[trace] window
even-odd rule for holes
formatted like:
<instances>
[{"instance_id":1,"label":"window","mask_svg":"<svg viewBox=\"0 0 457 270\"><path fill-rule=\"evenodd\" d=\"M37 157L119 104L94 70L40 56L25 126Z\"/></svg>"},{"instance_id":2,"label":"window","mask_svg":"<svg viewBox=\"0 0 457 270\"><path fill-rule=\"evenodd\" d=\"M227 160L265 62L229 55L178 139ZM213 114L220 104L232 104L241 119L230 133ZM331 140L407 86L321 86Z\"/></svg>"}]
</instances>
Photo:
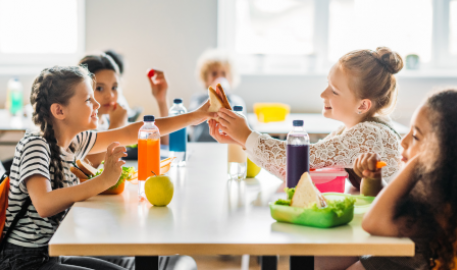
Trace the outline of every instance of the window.
<instances>
[{"instance_id":1,"label":"window","mask_svg":"<svg viewBox=\"0 0 457 270\"><path fill-rule=\"evenodd\" d=\"M405 57L410 54L417 54L421 62L421 69L426 70L457 67L457 0L288 0L219 0L218 33L218 46L234 54L240 67L240 71L245 74L276 74L280 73L293 74L319 73L325 71L344 54L355 49L375 49L380 46L388 46Z\"/></svg>"},{"instance_id":2,"label":"window","mask_svg":"<svg viewBox=\"0 0 457 270\"><path fill-rule=\"evenodd\" d=\"M351 50L368 48L373 50L377 47L382 46L386 46L391 48L396 51L404 57L409 54L416 54L420 56L422 62L428 63L431 59L432 45L432 0L382 0L382 3L378 0L330 0L329 33L329 50L328 54L330 62L335 62L343 55Z\"/></svg>"},{"instance_id":3,"label":"window","mask_svg":"<svg viewBox=\"0 0 457 270\"><path fill-rule=\"evenodd\" d=\"M457 0L452 0L450 3L450 19L449 23L450 29L450 36L449 40L450 52L452 55L457 56Z\"/></svg>"},{"instance_id":4,"label":"window","mask_svg":"<svg viewBox=\"0 0 457 270\"><path fill-rule=\"evenodd\" d=\"M84 49L84 0L42 0L38 1L30 0L0 0L0 66L5 68L12 67L33 65L41 68L48 65L65 64L75 64Z\"/></svg>"}]
</instances>

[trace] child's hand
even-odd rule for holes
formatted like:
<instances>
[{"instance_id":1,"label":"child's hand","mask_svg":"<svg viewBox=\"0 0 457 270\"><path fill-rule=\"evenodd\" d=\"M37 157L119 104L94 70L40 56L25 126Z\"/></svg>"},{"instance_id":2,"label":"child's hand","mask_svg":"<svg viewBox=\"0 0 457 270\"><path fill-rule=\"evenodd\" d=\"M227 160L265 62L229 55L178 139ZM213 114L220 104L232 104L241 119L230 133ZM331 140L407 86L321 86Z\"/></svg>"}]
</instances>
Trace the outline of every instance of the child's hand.
<instances>
[{"instance_id":1,"label":"child's hand","mask_svg":"<svg viewBox=\"0 0 457 270\"><path fill-rule=\"evenodd\" d=\"M167 92L168 88L168 84L164 75L164 71L154 70L154 76L150 78L148 75L148 82L149 80L151 86L152 94L158 102L165 102L166 100Z\"/></svg>"},{"instance_id":2,"label":"child's hand","mask_svg":"<svg viewBox=\"0 0 457 270\"><path fill-rule=\"evenodd\" d=\"M125 147L120 145L117 141L108 146L107 151L105 155L104 169L102 173L106 182L108 188L116 184L122 172L122 166L126 162L119 158L127 156Z\"/></svg>"},{"instance_id":3,"label":"child's hand","mask_svg":"<svg viewBox=\"0 0 457 270\"><path fill-rule=\"evenodd\" d=\"M117 103L116 102L109 112L109 118L110 123L109 128L110 129L121 127L126 125L128 121L128 113L126 109L124 107Z\"/></svg>"},{"instance_id":4,"label":"child's hand","mask_svg":"<svg viewBox=\"0 0 457 270\"><path fill-rule=\"evenodd\" d=\"M221 108L217 114L218 120L220 125L219 126L221 130L244 148L247 140L249 136L252 132L247 123L246 118L235 113L234 112L224 108Z\"/></svg>"},{"instance_id":5,"label":"child's hand","mask_svg":"<svg viewBox=\"0 0 457 270\"><path fill-rule=\"evenodd\" d=\"M354 171L358 176L362 178L375 179L382 179L381 170L377 168L376 163L381 160L380 159L378 155L374 153L364 153L359 156L354 163Z\"/></svg>"},{"instance_id":6,"label":"child's hand","mask_svg":"<svg viewBox=\"0 0 457 270\"><path fill-rule=\"evenodd\" d=\"M196 110L192 112L193 118L192 125L197 125L211 118L216 117L217 117L217 113L212 112L208 112L210 105L210 103L209 98L205 103Z\"/></svg>"},{"instance_id":7,"label":"child's hand","mask_svg":"<svg viewBox=\"0 0 457 270\"><path fill-rule=\"evenodd\" d=\"M217 142L225 144L238 144L238 142L234 140L229 136L225 135L227 134L222 134L219 132L220 124L214 120L212 119L211 118L208 122L209 127L210 131L210 134Z\"/></svg>"}]
</instances>

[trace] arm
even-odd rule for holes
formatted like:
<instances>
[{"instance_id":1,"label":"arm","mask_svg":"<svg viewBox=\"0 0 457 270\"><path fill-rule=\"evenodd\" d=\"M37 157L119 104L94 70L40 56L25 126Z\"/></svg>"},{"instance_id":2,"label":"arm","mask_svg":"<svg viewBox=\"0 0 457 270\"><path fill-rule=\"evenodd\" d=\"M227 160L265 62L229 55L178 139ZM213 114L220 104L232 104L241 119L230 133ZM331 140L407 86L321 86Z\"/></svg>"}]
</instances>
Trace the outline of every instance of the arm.
<instances>
[{"instance_id":1,"label":"arm","mask_svg":"<svg viewBox=\"0 0 457 270\"><path fill-rule=\"evenodd\" d=\"M169 105L167 99L168 84L164 75L164 71L155 70L155 74L154 77L148 78L151 87L152 93L158 104L159 109L159 113L161 117L168 117L168 111ZM161 136L161 140L163 144L168 145L168 140L169 140L168 136Z\"/></svg>"},{"instance_id":2,"label":"arm","mask_svg":"<svg viewBox=\"0 0 457 270\"><path fill-rule=\"evenodd\" d=\"M105 169L101 175L90 181L87 181L79 185L52 190L51 184L48 178L47 178L42 175L35 174L25 179L25 184L30 197L35 208L41 217L48 217L59 213L71 206L73 203L84 200L99 194L113 185L117 182L122 170L122 165L126 163L119 158L126 156L124 147L116 147L119 143L112 143L107 151Z\"/></svg>"},{"instance_id":3,"label":"arm","mask_svg":"<svg viewBox=\"0 0 457 270\"><path fill-rule=\"evenodd\" d=\"M100 132L97 133L97 139L94 146L89 153L90 154L98 153L104 151L109 144L115 141L119 142L122 145L128 145L138 143L138 131L143 126L143 122L136 122L121 128ZM172 132L183 128L189 125L201 123L211 116L214 116L214 113L208 113L209 101L208 101L198 109L190 113L169 117L156 119L155 124L159 129L161 135L166 135Z\"/></svg>"},{"instance_id":4,"label":"arm","mask_svg":"<svg viewBox=\"0 0 457 270\"><path fill-rule=\"evenodd\" d=\"M408 162L403 170L396 176L394 180L383 189L373 203L372 207L365 215L362 222L362 228L370 234L382 236L391 236L396 237L401 236L400 229L405 227L406 221L405 219L394 220L395 211L395 207L398 201L410 191L413 185L412 178L413 172L417 163L417 156Z\"/></svg>"}]
</instances>

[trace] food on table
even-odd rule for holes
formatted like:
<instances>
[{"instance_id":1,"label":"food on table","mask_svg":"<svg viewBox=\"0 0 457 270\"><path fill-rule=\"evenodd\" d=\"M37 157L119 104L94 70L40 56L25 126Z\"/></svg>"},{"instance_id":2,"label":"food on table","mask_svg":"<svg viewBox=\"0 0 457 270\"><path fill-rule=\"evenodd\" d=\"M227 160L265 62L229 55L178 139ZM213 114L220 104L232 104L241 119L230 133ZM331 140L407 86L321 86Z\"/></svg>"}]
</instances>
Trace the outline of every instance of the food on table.
<instances>
[{"instance_id":1,"label":"food on table","mask_svg":"<svg viewBox=\"0 0 457 270\"><path fill-rule=\"evenodd\" d=\"M291 206L296 207L304 208L308 208L314 205L321 207L326 207L327 204L325 199L320 192L315 186L311 179L311 178L308 172L305 172L301 177L295 189L294 195L291 200Z\"/></svg>"},{"instance_id":2,"label":"food on table","mask_svg":"<svg viewBox=\"0 0 457 270\"><path fill-rule=\"evenodd\" d=\"M247 173L246 177L249 178L253 178L257 176L260 172L261 171L261 167L258 166L248 158L247 161Z\"/></svg>"},{"instance_id":3,"label":"food on table","mask_svg":"<svg viewBox=\"0 0 457 270\"><path fill-rule=\"evenodd\" d=\"M79 178L81 183L88 180L93 178L99 175L103 172L103 168L98 170L93 167L87 162L81 160L77 160L73 167L69 170ZM125 180L129 181L137 179L137 173L134 167L123 167L121 175L118 180L116 184L100 194L119 194L123 192L125 185Z\"/></svg>"},{"instance_id":4,"label":"food on table","mask_svg":"<svg viewBox=\"0 0 457 270\"><path fill-rule=\"evenodd\" d=\"M325 193L322 195L315 187L308 173L304 173L299 183L296 188L285 188L288 199L279 199L274 203L270 203L270 212L272 217L279 222L284 222L322 228L328 228L346 224L353 220L354 212L354 207L356 200L354 196L336 193Z\"/></svg>"},{"instance_id":5,"label":"food on table","mask_svg":"<svg viewBox=\"0 0 457 270\"><path fill-rule=\"evenodd\" d=\"M171 157L160 161L160 175L163 175L168 172L171 166L171 164L174 160L177 157Z\"/></svg>"},{"instance_id":6,"label":"food on table","mask_svg":"<svg viewBox=\"0 0 457 270\"><path fill-rule=\"evenodd\" d=\"M145 189L145 193L146 197L151 204L155 206L159 206L159 207L168 205L171 201L173 197L174 191L174 185L170 180L168 176L160 175L155 175L149 177L146 181L144 189Z\"/></svg>"},{"instance_id":7,"label":"food on table","mask_svg":"<svg viewBox=\"0 0 457 270\"><path fill-rule=\"evenodd\" d=\"M223 89L219 83L216 88L217 88L217 91L215 90L210 86L208 89L209 98L210 102L210 107L207 112L218 112L220 108L225 108L231 110L232 110L232 108L229 103L226 95Z\"/></svg>"}]
</instances>

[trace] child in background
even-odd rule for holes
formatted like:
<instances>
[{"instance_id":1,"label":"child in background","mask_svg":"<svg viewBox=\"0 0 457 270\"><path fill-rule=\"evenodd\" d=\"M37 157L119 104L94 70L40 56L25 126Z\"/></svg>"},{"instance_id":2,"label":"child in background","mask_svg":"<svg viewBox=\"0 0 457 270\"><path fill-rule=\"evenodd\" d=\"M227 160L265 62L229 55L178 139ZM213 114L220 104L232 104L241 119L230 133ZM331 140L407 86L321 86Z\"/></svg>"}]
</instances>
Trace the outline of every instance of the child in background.
<instances>
[{"instance_id":1,"label":"child in background","mask_svg":"<svg viewBox=\"0 0 457 270\"><path fill-rule=\"evenodd\" d=\"M415 257L380 257L366 256L350 259L332 258L320 269L349 269L353 270L364 269L368 270L423 269L455 269L457 253L456 244L457 233L455 225L457 221L457 173L455 166L457 159L457 106L457 89L450 89L435 93L428 98L423 105L418 108L412 118L410 131L403 139L401 144L403 148L402 159L406 164L399 174L378 195L369 211L365 214L362 224L363 229L373 235L395 237L410 237L415 243ZM368 153L359 157L354 168L362 173L364 178L371 181L381 181L381 172L372 166L381 158L373 153Z\"/></svg>"},{"instance_id":2,"label":"child in background","mask_svg":"<svg viewBox=\"0 0 457 270\"><path fill-rule=\"evenodd\" d=\"M400 135L391 127L389 118L380 116L391 111L395 105L397 93L396 79L394 75L403 68L403 60L398 54L385 47L379 47L376 51L368 50L359 50L350 52L345 55L332 67L328 76L328 86L321 94L324 103L323 113L325 117L341 121L344 126L316 144L310 145L310 168L315 169L327 167L344 167L353 177L352 167L355 159L362 153L373 152L378 154L388 164L383 170L383 175L387 181L400 169ZM249 158L255 163L266 169L284 180L286 173L286 142L274 139L268 136L253 132L248 126L245 119L226 109L221 109L218 113L219 122L210 119L209 124L212 136L218 141L224 143L236 143L245 148ZM361 179L352 179L354 186L358 187Z\"/></svg>"},{"instance_id":3,"label":"child in background","mask_svg":"<svg viewBox=\"0 0 457 270\"><path fill-rule=\"evenodd\" d=\"M99 123L98 130L101 131L122 127L128 124L127 108L126 108L118 102L121 90L120 83L120 73L119 68L111 57L103 53L99 54L89 55L80 60L79 65L85 66L90 73L94 74L96 84L94 94L96 101L100 103L100 107L98 111ZM155 76L149 79L153 95L156 99L158 103L162 117L168 116L167 104L166 97L168 85L162 71L157 71ZM104 153L93 155L86 157L94 167L98 166L104 158ZM168 144L168 135L161 138L161 143Z\"/></svg>"},{"instance_id":4,"label":"child in background","mask_svg":"<svg viewBox=\"0 0 457 270\"><path fill-rule=\"evenodd\" d=\"M0 255L0 269L125 269L108 262L94 258L80 257L50 257L48 253L48 243L71 206L76 202L85 200L102 192L116 183L121 173L124 162L119 158L126 157L124 145L135 144L138 139L138 131L144 122L136 122L123 127L107 131L95 132L98 124L97 110L100 106L94 97L93 82L91 75L84 67L56 67L44 69L32 84L31 101L34 110L33 117L34 123L40 126L41 133L26 133L17 146L10 176L9 204L7 210L5 232L27 199L31 198L31 204L27 209L26 213L12 230ZM165 118L158 118L155 122L161 133L165 135L189 125L200 123L215 115L207 112L209 107L209 101L197 110L186 114ZM105 152L105 169L101 175L83 183L69 171L71 164L89 154Z\"/></svg>"},{"instance_id":5,"label":"child in background","mask_svg":"<svg viewBox=\"0 0 457 270\"><path fill-rule=\"evenodd\" d=\"M211 86L215 89L217 84L220 83L224 89L230 104L233 106L238 105L243 106L245 113L246 111L245 103L241 97L231 94L231 90L237 86L239 82L239 77L235 69L233 61L230 58L227 53L215 49L208 50L203 53L198 60L196 69L199 80L205 88L203 93L196 94L192 96L189 108L192 110L202 105L208 98L208 87ZM190 129L190 140L194 142L212 142L216 141L210 136L207 123L203 123Z\"/></svg>"}]
</instances>

